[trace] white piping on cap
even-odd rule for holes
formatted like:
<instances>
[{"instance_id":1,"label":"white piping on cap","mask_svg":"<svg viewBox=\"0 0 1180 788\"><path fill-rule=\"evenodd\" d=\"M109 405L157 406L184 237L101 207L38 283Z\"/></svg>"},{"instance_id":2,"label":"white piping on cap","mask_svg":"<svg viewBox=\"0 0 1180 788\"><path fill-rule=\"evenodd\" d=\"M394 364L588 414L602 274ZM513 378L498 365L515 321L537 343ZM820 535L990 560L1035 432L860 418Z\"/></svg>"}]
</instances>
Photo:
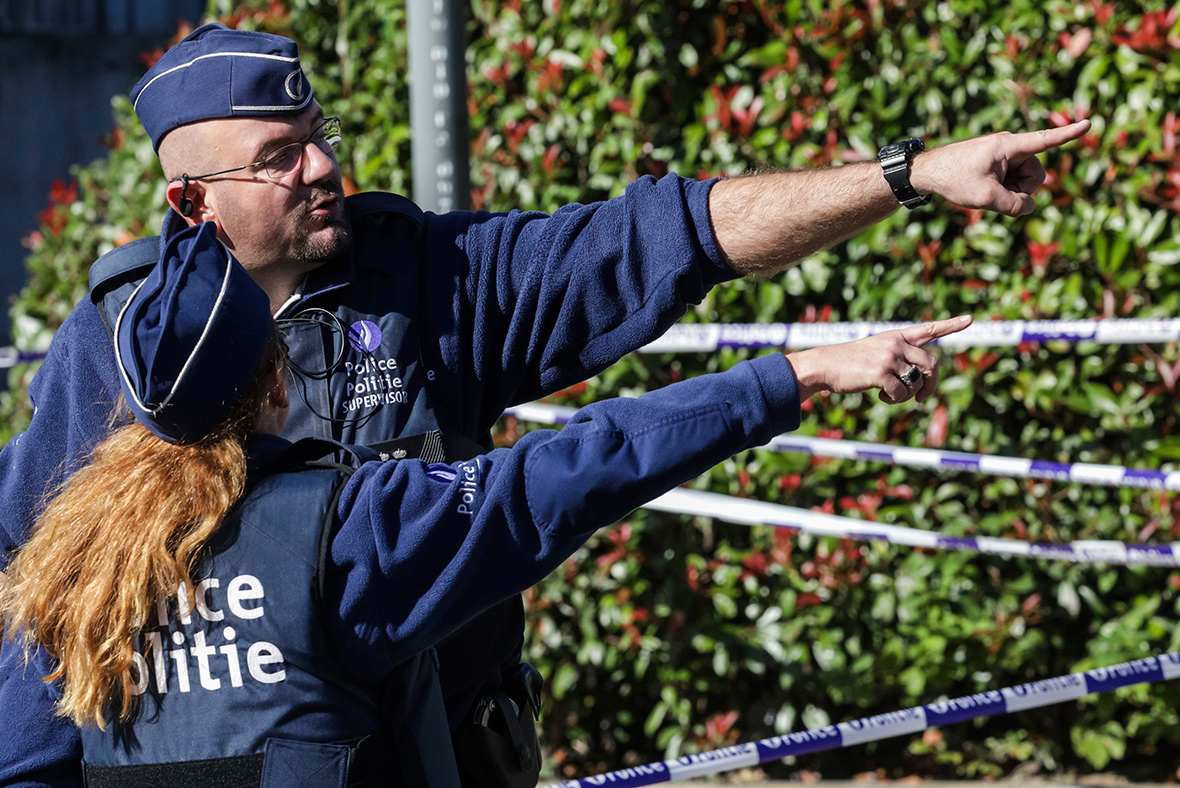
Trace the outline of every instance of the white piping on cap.
<instances>
[{"instance_id":1,"label":"white piping on cap","mask_svg":"<svg viewBox=\"0 0 1180 788\"><path fill-rule=\"evenodd\" d=\"M288 57L258 53L240 52L219 52L199 56L186 63L175 66L160 74L147 83L136 98L134 104L136 111L139 102L150 87L159 79L181 69L187 68L200 60L213 57L251 57L276 60L291 63L299 63L299 57Z\"/></svg>"},{"instance_id":2,"label":"white piping on cap","mask_svg":"<svg viewBox=\"0 0 1180 788\"><path fill-rule=\"evenodd\" d=\"M216 239L225 251L227 256L226 270L220 292L207 320L200 339L186 360L169 393L159 405L153 408L147 406L138 396L122 362L118 339L119 329L128 308L146 281L140 283L120 311L114 328L115 340L114 344L117 365L137 406L142 410L154 416L167 406L176 392L194 359L207 337L212 323L222 305L227 290L233 262L232 256L221 240Z\"/></svg>"},{"instance_id":3,"label":"white piping on cap","mask_svg":"<svg viewBox=\"0 0 1180 788\"><path fill-rule=\"evenodd\" d=\"M237 111L279 111L297 109L301 109L309 104L313 97L313 93L300 104L269 106L248 106L232 105L230 110Z\"/></svg>"}]
</instances>

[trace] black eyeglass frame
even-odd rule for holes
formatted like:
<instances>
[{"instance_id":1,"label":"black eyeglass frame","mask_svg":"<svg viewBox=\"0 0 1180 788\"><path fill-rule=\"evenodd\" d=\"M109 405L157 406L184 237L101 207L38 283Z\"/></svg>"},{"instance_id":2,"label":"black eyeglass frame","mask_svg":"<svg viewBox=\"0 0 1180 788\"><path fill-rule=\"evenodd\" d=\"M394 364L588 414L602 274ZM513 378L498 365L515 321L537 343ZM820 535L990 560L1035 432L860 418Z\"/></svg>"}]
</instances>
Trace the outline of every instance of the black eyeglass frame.
<instances>
[{"instance_id":1,"label":"black eyeglass frame","mask_svg":"<svg viewBox=\"0 0 1180 788\"><path fill-rule=\"evenodd\" d=\"M324 134L323 139L329 147L330 151L334 152L342 140L341 120L337 117L325 117L305 140L298 142L287 143L281 146L264 159L248 164L202 175L193 175L183 174L170 182L183 181L186 187L188 182L202 180L251 168L262 167L269 179L276 181L288 176L299 169L303 162L304 150L308 144L315 144L319 147L316 137L329 123L335 123L337 127L337 133L330 136ZM283 149L298 146L299 153L296 165L288 171L277 176L271 173L267 167L267 162L272 161Z\"/></svg>"}]
</instances>

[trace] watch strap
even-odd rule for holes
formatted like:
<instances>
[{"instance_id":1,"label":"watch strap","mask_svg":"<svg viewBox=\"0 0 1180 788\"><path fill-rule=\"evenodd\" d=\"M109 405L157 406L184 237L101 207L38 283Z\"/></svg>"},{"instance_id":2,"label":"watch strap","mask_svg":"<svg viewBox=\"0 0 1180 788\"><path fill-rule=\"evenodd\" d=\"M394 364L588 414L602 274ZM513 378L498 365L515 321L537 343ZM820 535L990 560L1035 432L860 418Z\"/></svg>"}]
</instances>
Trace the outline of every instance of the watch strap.
<instances>
[{"instance_id":1,"label":"watch strap","mask_svg":"<svg viewBox=\"0 0 1180 788\"><path fill-rule=\"evenodd\" d=\"M910 180L910 162L902 158L896 165L888 167L883 166L883 173L895 196L902 205L908 209L912 209L930 203L932 198L930 195L920 195L913 187Z\"/></svg>"},{"instance_id":2,"label":"watch strap","mask_svg":"<svg viewBox=\"0 0 1180 788\"><path fill-rule=\"evenodd\" d=\"M915 154L925 149L921 140L914 138L882 149L878 155L885 179L899 202L909 210L931 202L932 195L922 196L914 189L910 180L910 167Z\"/></svg>"}]
</instances>

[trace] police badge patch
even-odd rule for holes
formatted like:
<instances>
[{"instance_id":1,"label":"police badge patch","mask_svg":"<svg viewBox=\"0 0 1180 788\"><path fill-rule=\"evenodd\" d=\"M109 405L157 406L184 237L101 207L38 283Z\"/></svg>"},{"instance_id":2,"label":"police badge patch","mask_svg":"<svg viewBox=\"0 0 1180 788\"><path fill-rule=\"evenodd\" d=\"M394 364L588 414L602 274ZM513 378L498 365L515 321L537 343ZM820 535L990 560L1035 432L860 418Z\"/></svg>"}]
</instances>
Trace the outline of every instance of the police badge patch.
<instances>
[{"instance_id":1,"label":"police badge patch","mask_svg":"<svg viewBox=\"0 0 1180 788\"><path fill-rule=\"evenodd\" d=\"M444 464L432 464L427 467L425 474L432 480L445 484L451 484L457 477L457 472L449 466Z\"/></svg>"}]
</instances>

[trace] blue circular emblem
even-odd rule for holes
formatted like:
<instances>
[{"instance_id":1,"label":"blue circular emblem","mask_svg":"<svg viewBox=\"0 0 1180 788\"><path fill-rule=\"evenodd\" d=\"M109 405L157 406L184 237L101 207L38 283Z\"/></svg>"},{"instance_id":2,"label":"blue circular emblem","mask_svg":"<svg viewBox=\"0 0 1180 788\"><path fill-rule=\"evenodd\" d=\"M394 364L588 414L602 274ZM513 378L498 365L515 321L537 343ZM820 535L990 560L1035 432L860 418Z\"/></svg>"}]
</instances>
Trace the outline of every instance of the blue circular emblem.
<instances>
[{"instance_id":1,"label":"blue circular emblem","mask_svg":"<svg viewBox=\"0 0 1180 788\"><path fill-rule=\"evenodd\" d=\"M349 341L353 348L359 352L373 352L380 346L383 336L381 329L377 324L366 320L361 320L356 322L350 327L348 335Z\"/></svg>"}]
</instances>

